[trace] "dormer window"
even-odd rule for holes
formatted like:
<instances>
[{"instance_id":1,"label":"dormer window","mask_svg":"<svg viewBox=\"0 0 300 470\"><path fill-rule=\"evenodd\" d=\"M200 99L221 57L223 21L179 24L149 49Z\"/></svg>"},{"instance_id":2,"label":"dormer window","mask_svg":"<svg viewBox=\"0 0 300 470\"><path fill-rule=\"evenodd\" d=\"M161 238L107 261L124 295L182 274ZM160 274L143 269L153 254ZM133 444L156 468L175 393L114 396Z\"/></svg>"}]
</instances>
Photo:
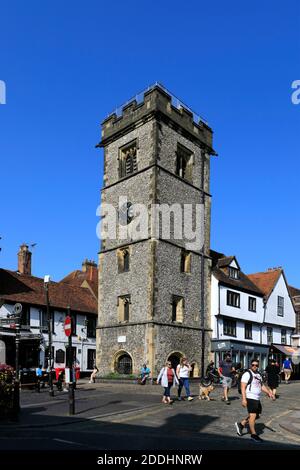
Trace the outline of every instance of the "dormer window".
<instances>
[{"instance_id":1,"label":"dormer window","mask_svg":"<svg viewBox=\"0 0 300 470\"><path fill-rule=\"evenodd\" d=\"M232 279L239 279L239 270L237 268L229 267L229 277Z\"/></svg>"}]
</instances>

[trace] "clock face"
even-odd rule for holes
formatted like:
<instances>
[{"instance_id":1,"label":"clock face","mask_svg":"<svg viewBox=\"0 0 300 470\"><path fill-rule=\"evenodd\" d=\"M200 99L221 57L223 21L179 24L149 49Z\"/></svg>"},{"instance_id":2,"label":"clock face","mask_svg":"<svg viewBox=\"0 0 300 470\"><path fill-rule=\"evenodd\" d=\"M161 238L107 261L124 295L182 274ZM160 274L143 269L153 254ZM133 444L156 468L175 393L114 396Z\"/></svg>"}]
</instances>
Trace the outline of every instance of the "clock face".
<instances>
[{"instance_id":1,"label":"clock face","mask_svg":"<svg viewBox=\"0 0 300 470\"><path fill-rule=\"evenodd\" d=\"M134 216L134 211L133 206L131 202L127 202L120 207L119 212L119 223L122 225L128 225L132 220Z\"/></svg>"}]
</instances>

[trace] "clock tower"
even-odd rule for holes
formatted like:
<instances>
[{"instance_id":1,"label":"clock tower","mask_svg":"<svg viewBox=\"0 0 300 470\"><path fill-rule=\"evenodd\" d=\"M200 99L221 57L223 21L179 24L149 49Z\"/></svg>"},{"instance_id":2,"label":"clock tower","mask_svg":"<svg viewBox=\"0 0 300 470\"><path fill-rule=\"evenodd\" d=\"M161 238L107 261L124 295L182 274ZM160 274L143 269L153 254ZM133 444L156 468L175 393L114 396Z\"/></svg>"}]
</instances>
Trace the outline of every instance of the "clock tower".
<instances>
[{"instance_id":1,"label":"clock tower","mask_svg":"<svg viewBox=\"0 0 300 470\"><path fill-rule=\"evenodd\" d=\"M174 367L182 356L187 356L195 376L201 374L210 350L209 296L210 288L210 213L211 197L209 192L210 156L215 154L212 145L212 130L206 123L170 93L161 84L156 84L120 108L118 113L111 114L102 124L102 138L98 146L104 149L104 177L101 200L104 230L115 219L116 230L103 237L99 257L99 312L97 334L97 365L102 376L115 372L123 374L137 374L144 363L151 369L152 375L156 375L167 359L171 360Z\"/></svg>"}]
</instances>

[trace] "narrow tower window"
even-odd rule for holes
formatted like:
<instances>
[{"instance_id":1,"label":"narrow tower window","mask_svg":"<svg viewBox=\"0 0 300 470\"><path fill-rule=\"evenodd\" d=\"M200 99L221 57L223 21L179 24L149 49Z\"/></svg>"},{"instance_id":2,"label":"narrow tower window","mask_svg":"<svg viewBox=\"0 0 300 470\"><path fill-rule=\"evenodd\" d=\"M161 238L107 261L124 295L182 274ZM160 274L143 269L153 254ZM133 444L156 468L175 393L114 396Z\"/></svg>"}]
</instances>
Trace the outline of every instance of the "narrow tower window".
<instances>
[{"instance_id":1,"label":"narrow tower window","mask_svg":"<svg viewBox=\"0 0 300 470\"><path fill-rule=\"evenodd\" d=\"M181 145L179 143L177 147L176 158L176 175L191 182L192 180L193 156L192 152L187 149Z\"/></svg>"},{"instance_id":2,"label":"narrow tower window","mask_svg":"<svg viewBox=\"0 0 300 470\"><path fill-rule=\"evenodd\" d=\"M118 312L119 322L128 322L130 318L130 307L131 303L130 299L130 295L124 295L126 296L122 296L118 297Z\"/></svg>"},{"instance_id":3,"label":"narrow tower window","mask_svg":"<svg viewBox=\"0 0 300 470\"><path fill-rule=\"evenodd\" d=\"M172 321L177 322L183 322L184 312L184 298L180 296L173 295L172 300Z\"/></svg>"},{"instance_id":4,"label":"narrow tower window","mask_svg":"<svg viewBox=\"0 0 300 470\"><path fill-rule=\"evenodd\" d=\"M181 253L181 272L184 273L190 273L191 271L191 253L184 250L182 250Z\"/></svg>"},{"instance_id":5,"label":"narrow tower window","mask_svg":"<svg viewBox=\"0 0 300 470\"><path fill-rule=\"evenodd\" d=\"M117 250L118 267L118 271L119 273L128 272L130 269L130 255L128 247L123 249L121 249Z\"/></svg>"},{"instance_id":6,"label":"narrow tower window","mask_svg":"<svg viewBox=\"0 0 300 470\"><path fill-rule=\"evenodd\" d=\"M134 141L120 149L119 166L119 171L120 177L124 177L129 175L137 171L138 168L137 163L137 143L138 142Z\"/></svg>"}]
</instances>

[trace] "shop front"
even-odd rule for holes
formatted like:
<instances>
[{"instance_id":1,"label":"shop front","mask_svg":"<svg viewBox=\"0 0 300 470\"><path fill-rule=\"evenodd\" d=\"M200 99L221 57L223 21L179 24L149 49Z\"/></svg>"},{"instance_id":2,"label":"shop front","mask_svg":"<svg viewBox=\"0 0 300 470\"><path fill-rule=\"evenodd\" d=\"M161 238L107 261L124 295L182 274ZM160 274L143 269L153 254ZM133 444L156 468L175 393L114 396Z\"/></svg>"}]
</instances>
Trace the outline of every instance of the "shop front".
<instances>
[{"instance_id":1,"label":"shop front","mask_svg":"<svg viewBox=\"0 0 300 470\"><path fill-rule=\"evenodd\" d=\"M291 358L293 366L293 370L292 379L300 379L300 347L294 347L286 345L276 344L272 344L270 348L270 352L269 357L276 360L276 361L282 370L283 361L287 358Z\"/></svg>"},{"instance_id":2,"label":"shop front","mask_svg":"<svg viewBox=\"0 0 300 470\"><path fill-rule=\"evenodd\" d=\"M232 362L235 364L240 364L242 368L249 368L253 359L259 360L260 364L260 369L263 370L266 368L268 359L269 350L269 346L265 346L260 344L253 344L238 342L231 340L212 340L211 345L211 349L214 354L214 361L217 367L219 362L224 359L224 354L230 352L232 357Z\"/></svg>"},{"instance_id":3,"label":"shop front","mask_svg":"<svg viewBox=\"0 0 300 470\"><path fill-rule=\"evenodd\" d=\"M41 338L40 334L35 334L28 332L21 331L20 337L19 356L19 364L20 368L36 368L39 364L39 357ZM5 362L8 365L15 367L16 363L16 336L15 331L0 331L1 349L1 357Z\"/></svg>"}]
</instances>

